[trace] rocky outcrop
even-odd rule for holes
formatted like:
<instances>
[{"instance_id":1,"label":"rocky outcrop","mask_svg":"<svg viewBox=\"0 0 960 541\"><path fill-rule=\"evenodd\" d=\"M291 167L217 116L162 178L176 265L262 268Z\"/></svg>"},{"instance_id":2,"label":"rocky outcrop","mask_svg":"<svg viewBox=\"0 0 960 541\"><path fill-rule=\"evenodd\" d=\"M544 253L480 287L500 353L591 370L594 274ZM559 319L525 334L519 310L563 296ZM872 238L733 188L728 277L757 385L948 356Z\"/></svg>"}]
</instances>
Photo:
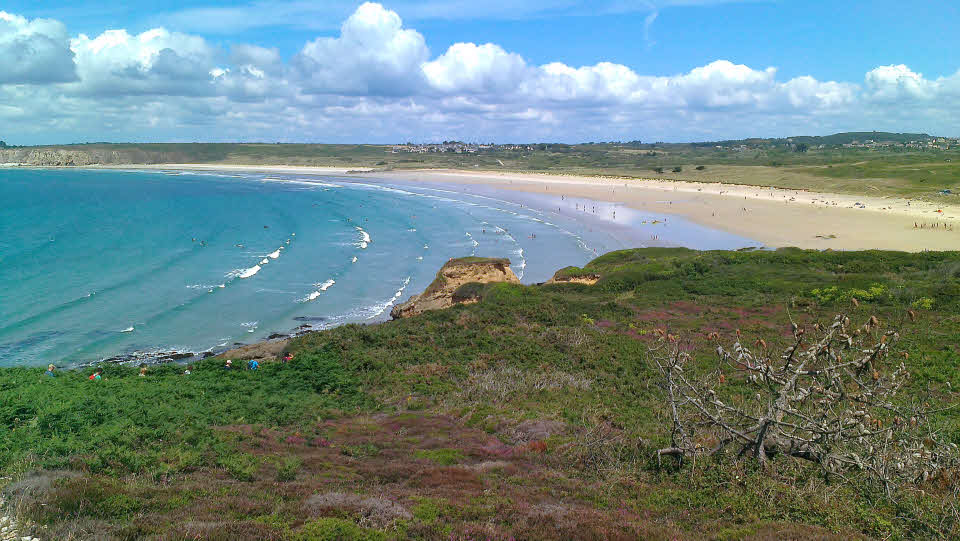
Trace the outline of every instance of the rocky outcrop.
<instances>
[{"instance_id":1,"label":"rocky outcrop","mask_svg":"<svg viewBox=\"0 0 960 541\"><path fill-rule=\"evenodd\" d=\"M486 258L470 257L450 260L440 269L435 280L422 294L413 296L407 301L392 308L391 315L393 319L408 317L430 310L444 309L457 304L476 302L479 298L462 286L473 283L482 284L496 282L519 283L519 279L509 267L510 260L502 258Z\"/></svg>"}]
</instances>

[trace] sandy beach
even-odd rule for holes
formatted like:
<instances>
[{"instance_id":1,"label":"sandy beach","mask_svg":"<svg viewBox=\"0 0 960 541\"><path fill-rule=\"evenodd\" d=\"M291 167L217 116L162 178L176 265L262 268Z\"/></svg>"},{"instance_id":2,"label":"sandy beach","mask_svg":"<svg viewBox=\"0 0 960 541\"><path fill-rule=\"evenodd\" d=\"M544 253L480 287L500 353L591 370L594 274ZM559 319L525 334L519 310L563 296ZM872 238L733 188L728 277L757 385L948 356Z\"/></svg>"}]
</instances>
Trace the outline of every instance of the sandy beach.
<instances>
[{"instance_id":1,"label":"sandy beach","mask_svg":"<svg viewBox=\"0 0 960 541\"><path fill-rule=\"evenodd\" d=\"M876 249L911 251L960 249L960 205L946 206L902 198L844 195L721 183L703 183L654 179L632 179L483 171L440 170L380 171L358 168L250 165L186 164L161 164L114 167L124 169L205 170L265 172L312 175L346 175L355 173L362 178L375 177L413 182L459 184L468 191L471 184L539 194L563 195L621 204L648 213L682 216L696 223L752 239L771 247L793 246L798 248L855 250Z\"/></svg>"},{"instance_id":2,"label":"sandy beach","mask_svg":"<svg viewBox=\"0 0 960 541\"><path fill-rule=\"evenodd\" d=\"M720 183L700 183L651 179L628 179L511 173L431 170L379 173L383 177L413 181L487 185L510 190L586 198L617 203L646 212L682 216L694 222L756 240L770 247L792 246L801 248L854 250L877 249L911 251L960 249L960 206L939 206L915 200L831 194Z\"/></svg>"}]
</instances>

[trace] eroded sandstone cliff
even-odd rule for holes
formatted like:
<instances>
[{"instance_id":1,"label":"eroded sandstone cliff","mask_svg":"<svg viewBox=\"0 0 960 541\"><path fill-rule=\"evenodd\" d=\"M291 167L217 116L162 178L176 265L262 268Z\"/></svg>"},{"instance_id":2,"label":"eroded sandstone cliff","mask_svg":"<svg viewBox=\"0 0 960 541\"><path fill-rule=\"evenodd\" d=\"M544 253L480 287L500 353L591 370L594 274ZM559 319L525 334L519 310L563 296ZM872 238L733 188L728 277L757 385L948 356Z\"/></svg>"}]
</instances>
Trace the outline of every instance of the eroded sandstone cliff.
<instances>
[{"instance_id":1,"label":"eroded sandstone cliff","mask_svg":"<svg viewBox=\"0 0 960 541\"><path fill-rule=\"evenodd\" d=\"M465 284L476 283L482 284L496 282L519 283L519 279L509 267L510 260L502 258L485 258L472 257L449 260L440 270L435 280L422 294L413 296L407 301L394 307L391 311L391 316L395 319L412 316L425 311L441 309L460 304L476 302L476 298L471 295L456 294Z\"/></svg>"}]
</instances>

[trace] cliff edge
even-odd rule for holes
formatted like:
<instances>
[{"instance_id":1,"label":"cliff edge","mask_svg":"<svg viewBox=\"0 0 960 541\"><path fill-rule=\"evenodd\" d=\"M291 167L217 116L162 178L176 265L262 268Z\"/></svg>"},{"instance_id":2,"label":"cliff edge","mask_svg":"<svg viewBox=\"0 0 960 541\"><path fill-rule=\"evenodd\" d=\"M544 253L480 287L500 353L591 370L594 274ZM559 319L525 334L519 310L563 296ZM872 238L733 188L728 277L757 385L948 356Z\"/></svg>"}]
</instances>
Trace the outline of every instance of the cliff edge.
<instances>
[{"instance_id":1,"label":"cliff edge","mask_svg":"<svg viewBox=\"0 0 960 541\"><path fill-rule=\"evenodd\" d=\"M572 283L590 285L597 283L601 277L599 273L586 271L580 268L571 266L558 270L546 283L547 285L552 284L561 284Z\"/></svg>"},{"instance_id":2,"label":"cliff edge","mask_svg":"<svg viewBox=\"0 0 960 541\"><path fill-rule=\"evenodd\" d=\"M436 278L422 294L413 296L407 301L392 308L390 317L397 319L408 317L430 310L447 308L456 304L465 304L478 301L476 297L471 296L457 295L457 291L465 284L474 283L482 284L496 282L520 283L518 278L509 267L510 261L504 258L492 258L468 257L467 258L451 259L439 271Z\"/></svg>"}]
</instances>

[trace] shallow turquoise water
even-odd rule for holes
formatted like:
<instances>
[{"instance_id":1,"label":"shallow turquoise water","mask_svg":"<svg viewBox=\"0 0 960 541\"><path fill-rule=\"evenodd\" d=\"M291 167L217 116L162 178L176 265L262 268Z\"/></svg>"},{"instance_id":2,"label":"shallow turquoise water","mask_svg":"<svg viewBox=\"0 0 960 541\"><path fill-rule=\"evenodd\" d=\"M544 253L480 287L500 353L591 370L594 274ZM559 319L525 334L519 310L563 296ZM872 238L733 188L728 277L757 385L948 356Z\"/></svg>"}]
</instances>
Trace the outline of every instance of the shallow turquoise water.
<instances>
[{"instance_id":1,"label":"shallow turquoise water","mask_svg":"<svg viewBox=\"0 0 960 541\"><path fill-rule=\"evenodd\" d=\"M644 244L644 235L632 229L630 221L646 218L622 208L616 225L572 210L572 202L491 191L469 196L456 187L411 185L367 179L288 175L3 169L0 178L0 365L78 362L124 353L175 349L198 352L261 339L274 332L288 332L304 322L318 329L350 322L373 322L387 318L392 304L424 289L447 258L471 255L509 257L523 282L545 281L560 266L581 265L605 251ZM664 243L720 248L750 245L748 241L674 220L674 229L665 230Z\"/></svg>"}]
</instances>

